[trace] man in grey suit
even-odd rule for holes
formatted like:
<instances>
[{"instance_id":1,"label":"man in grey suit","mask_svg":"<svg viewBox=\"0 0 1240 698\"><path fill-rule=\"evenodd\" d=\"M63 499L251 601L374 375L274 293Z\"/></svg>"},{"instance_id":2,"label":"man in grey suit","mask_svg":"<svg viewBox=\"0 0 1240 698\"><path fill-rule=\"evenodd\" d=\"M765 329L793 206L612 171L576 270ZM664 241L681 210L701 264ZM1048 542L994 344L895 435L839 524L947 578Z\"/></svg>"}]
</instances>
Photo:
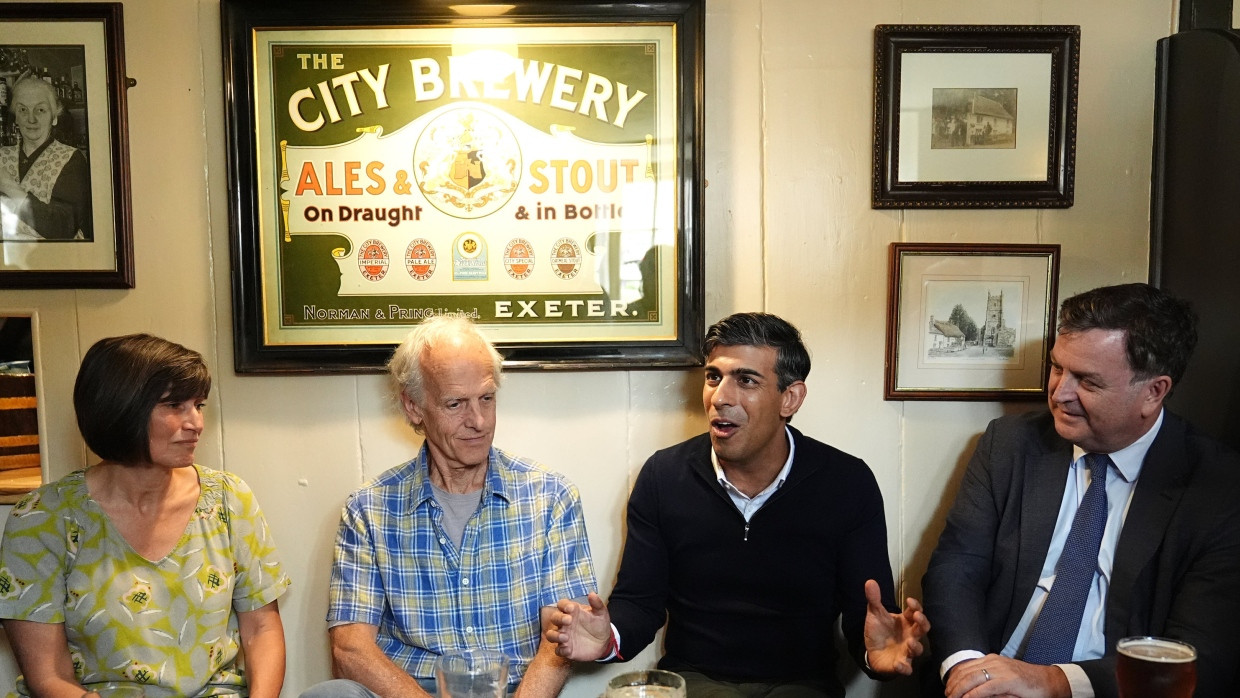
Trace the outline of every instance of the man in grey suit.
<instances>
[{"instance_id":1,"label":"man in grey suit","mask_svg":"<svg viewBox=\"0 0 1240 698\"><path fill-rule=\"evenodd\" d=\"M936 620L930 641L948 698L1092 696L1116 697L1115 644L1124 636L1155 635L1184 640L1198 649L1198 698L1240 695L1240 642L1235 634L1240 625L1240 457L1163 408L1163 402L1181 377L1196 342L1196 318L1185 303L1143 283L1097 288L1064 301L1060 314L1057 341L1051 353L1048 411L994 419L978 443L923 582L926 614Z\"/></svg>"}]
</instances>

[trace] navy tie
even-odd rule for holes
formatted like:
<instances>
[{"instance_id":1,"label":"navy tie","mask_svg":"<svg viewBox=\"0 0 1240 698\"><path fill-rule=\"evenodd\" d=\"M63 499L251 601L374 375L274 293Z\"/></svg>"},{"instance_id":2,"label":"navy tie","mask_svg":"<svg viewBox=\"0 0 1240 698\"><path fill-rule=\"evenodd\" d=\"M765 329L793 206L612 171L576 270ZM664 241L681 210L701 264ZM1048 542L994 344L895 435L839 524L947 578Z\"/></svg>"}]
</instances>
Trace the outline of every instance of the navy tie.
<instances>
[{"instance_id":1,"label":"navy tie","mask_svg":"<svg viewBox=\"0 0 1240 698\"><path fill-rule=\"evenodd\" d=\"M1106 475L1111 459L1105 454L1090 453L1083 456L1091 474L1091 481L1082 499L1056 567L1053 585L1034 624L1023 655L1023 660L1030 663L1046 665L1071 662L1087 598L1098 562L1098 555L1107 519Z\"/></svg>"}]
</instances>

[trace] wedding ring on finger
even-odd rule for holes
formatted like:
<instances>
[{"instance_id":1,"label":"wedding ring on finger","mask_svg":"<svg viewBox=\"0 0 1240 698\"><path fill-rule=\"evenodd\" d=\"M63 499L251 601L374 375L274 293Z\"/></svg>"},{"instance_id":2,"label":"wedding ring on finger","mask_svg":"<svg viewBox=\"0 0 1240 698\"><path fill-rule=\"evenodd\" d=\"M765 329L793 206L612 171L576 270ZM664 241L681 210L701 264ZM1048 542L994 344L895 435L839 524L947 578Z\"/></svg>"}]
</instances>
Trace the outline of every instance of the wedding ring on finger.
<instances>
[{"instance_id":1,"label":"wedding ring on finger","mask_svg":"<svg viewBox=\"0 0 1240 698\"><path fill-rule=\"evenodd\" d=\"M984 680L983 682L989 682L992 678L987 669L983 668L980 672L983 674Z\"/></svg>"}]
</instances>

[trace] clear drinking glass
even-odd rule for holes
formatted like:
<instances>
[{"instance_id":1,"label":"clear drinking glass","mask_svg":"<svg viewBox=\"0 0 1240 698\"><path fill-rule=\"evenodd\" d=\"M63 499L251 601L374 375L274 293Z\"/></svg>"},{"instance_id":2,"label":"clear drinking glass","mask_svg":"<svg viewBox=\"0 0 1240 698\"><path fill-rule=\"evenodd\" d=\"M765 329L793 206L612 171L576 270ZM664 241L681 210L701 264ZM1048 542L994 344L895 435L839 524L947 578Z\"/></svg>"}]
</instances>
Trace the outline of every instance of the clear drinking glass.
<instances>
[{"instance_id":1,"label":"clear drinking glass","mask_svg":"<svg viewBox=\"0 0 1240 698\"><path fill-rule=\"evenodd\" d=\"M495 651L470 649L448 652L444 654L436 661L435 672L439 698L503 698L506 694L508 669L510 660L505 654Z\"/></svg>"},{"instance_id":2,"label":"clear drinking glass","mask_svg":"<svg viewBox=\"0 0 1240 698\"><path fill-rule=\"evenodd\" d=\"M145 698L145 690L141 685L135 684L118 684L109 688L100 690L99 692L102 698Z\"/></svg>"},{"instance_id":3,"label":"clear drinking glass","mask_svg":"<svg viewBox=\"0 0 1240 698\"><path fill-rule=\"evenodd\" d=\"M685 698L686 694L684 678L673 672L661 670L631 672L619 675L609 681L604 698Z\"/></svg>"},{"instance_id":4,"label":"clear drinking glass","mask_svg":"<svg viewBox=\"0 0 1240 698\"><path fill-rule=\"evenodd\" d=\"M1196 683L1196 664L1197 652L1193 646L1176 640L1148 636L1123 638L1117 644L1117 680L1120 698L1192 698Z\"/></svg>"}]
</instances>

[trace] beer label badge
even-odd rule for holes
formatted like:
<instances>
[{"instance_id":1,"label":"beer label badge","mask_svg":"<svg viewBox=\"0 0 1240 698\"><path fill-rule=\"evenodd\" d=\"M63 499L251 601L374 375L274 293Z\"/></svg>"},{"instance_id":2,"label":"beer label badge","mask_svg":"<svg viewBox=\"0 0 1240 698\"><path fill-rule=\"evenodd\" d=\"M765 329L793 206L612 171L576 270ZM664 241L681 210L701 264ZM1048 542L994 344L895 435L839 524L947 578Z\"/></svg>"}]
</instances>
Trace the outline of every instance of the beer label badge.
<instances>
[{"instance_id":1,"label":"beer label badge","mask_svg":"<svg viewBox=\"0 0 1240 698\"><path fill-rule=\"evenodd\" d=\"M454 242L453 249L453 281L483 281L488 280L487 253L485 240L475 232L466 232L459 235Z\"/></svg>"},{"instance_id":2,"label":"beer label badge","mask_svg":"<svg viewBox=\"0 0 1240 698\"><path fill-rule=\"evenodd\" d=\"M581 270L582 256L580 247L576 241L570 238L565 237L557 240L552 247L551 265L553 273L558 277L565 280L573 279Z\"/></svg>"},{"instance_id":3,"label":"beer label badge","mask_svg":"<svg viewBox=\"0 0 1240 698\"><path fill-rule=\"evenodd\" d=\"M384 278L388 270L389 260L388 250L382 241L375 239L368 239L359 247L358 256L358 264L362 276L369 281L376 282Z\"/></svg>"},{"instance_id":4,"label":"beer label badge","mask_svg":"<svg viewBox=\"0 0 1240 698\"><path fill-rule=\"evenodd\" d=\"M405 265L408 273L414 280L425 281L431 278L436 268L437 258L433 245L427 240L422 238L416 238L409 243L405 253Z\"/></svg>"},{"instance_id":5,"label":"beer label badge","mask_svg":"<svg viewBox=\"0 0 1240 698\"><path fill-rule=\"evenodd\" d=\"M506 245L504 253L504 267L509 276L516 280L523 280L530 276L533 270L534 264L533 248L528 240L521 238L514 238Z\"/></svg>"}]
</instances>

